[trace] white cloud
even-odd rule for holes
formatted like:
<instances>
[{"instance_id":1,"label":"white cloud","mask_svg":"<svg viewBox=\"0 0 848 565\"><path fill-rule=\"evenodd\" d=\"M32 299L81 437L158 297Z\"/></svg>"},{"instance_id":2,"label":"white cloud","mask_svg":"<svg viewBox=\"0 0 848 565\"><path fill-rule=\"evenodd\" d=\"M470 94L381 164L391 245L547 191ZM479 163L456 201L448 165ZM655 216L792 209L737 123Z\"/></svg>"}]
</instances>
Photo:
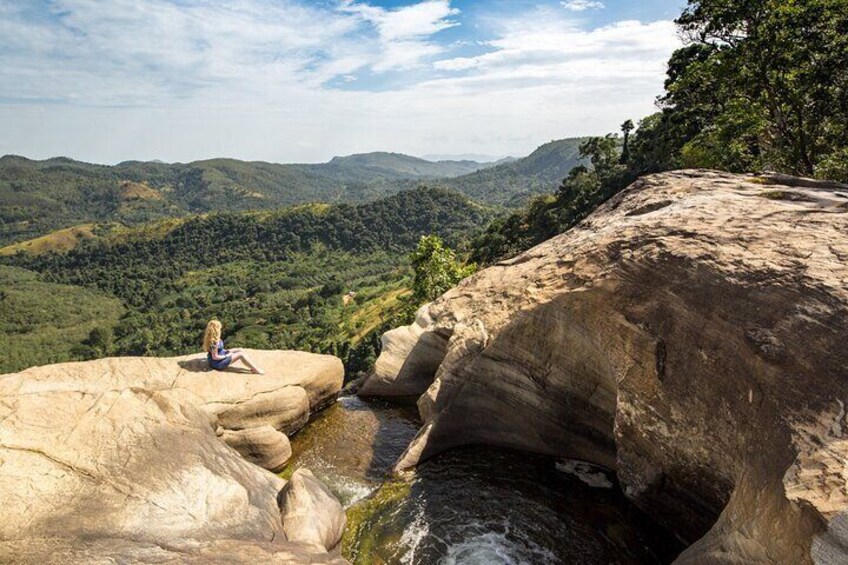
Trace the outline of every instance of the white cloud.
<instances>
[{"instance_id":1,"label":"white cloud","mask_svg":"<svg viewBox=\"0 0 848 565\"><path fill-rule=\"evenodd\" d=\"M559 3L566 9L577 12L593 9L605 9L605 4L599 1L591 0L564 0Z\"/></svg>"},{"instance_id":2,"label":"white cloud","mask_svg":"<svg viewBox=\"0 0 848 565\"><path fill-rule=\"evenodd\" d=\"M440 70L459 73L460 77L443 79L442 84L462 84L470 88L490 89L496 85L545 84L591 88L599 84L622 84L640 81L660 86L667 58L679 44L673 23L668 21L645 23L634 21L621 21L610 25L588 30L578 27L574 21L543 11L538 13L498 22L499 36L487 42L491 50L478 56L446 59L436 62L435 67Z\"/></svg>"},{"instance_id":3,"label":"white cloud","mask_svg":"<svg viewBox=\"0 0 848 565\"><path fill-rule=\"evenodd\" d=\"M407 6L390 10L351 0L342 0L340 11L358 16L362 20L371 24L377 29L382 48L382 57L373 66L374 70L380 72L395 69L409 69L418 66L425 59L436 55L444 51L443 47L426 39L441 31L460 24L450 18L459 14L459 10L450 7L450 0L428 0Z\"/></svg>"},{"instance_id":4,"label":"white cloud","mask_svg":"<svg viewBox=\"0 0 848 565\"><path fill-rule=\"evenodd\" d=\"M318 161L338 154L387 149L414 154L451 153L523 154L549 139L611 131L626 118L637 118L651 112L654 97L661 92L665 61L678 43L672 22L621 22L589 30L558 6L506 16L477 17L456 32L479 25L479 35L437 37L463 19L447 0L427 0L392 10L348 0L336 4L254 0L115 0L106 4L93 0L54 0L52 17L32 17L25 2L0 2L0 152L42 157L61 154L99 162L157 158L182 161L219 156L276 161ZM475 57L449 56L455 48L486 51Z\"/></svg>"}]
</instances>

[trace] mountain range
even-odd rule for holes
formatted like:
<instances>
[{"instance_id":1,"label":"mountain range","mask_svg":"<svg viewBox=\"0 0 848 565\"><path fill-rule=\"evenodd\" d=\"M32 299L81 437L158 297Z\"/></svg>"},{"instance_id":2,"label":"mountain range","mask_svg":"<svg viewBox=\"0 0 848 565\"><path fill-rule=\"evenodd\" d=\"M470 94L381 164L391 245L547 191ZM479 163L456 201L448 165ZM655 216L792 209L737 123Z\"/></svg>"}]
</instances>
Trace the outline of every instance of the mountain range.
<instances>
[{"instance_id":1,"label":"mountain range","mask_svg":"<svg viewBox=\"0 0 848 565\"><path fill-rule=\"evenodd\" d=\"M527 157L490 163L462 160L431 161L397 153L379 152L338 157L321 164L280 164L220 158L184 163L126 161L113 166L86 163L62 157L40 160L11 155L0 158L0 244L7 245L73 226L113 222L131 226L156 219L208 212L265 210L309 202L338 203L358 203L370 201L424 184L451 189L489 205L520 206L531 194L552 191L573 166L580 162L578 147L582 139L571 138L546 143Z\"/></svg>"}]
</instances>

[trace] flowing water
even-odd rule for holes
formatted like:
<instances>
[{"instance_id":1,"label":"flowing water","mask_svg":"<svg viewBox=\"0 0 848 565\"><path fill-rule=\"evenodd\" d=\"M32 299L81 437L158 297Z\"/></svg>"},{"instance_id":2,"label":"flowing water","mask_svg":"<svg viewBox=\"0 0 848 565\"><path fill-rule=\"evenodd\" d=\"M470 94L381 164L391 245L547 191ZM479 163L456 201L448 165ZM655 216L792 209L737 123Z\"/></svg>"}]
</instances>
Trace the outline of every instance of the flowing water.
<instances>
[{"instance_id":1,"label":"flowing water","mask_svg":"<svg viewBox=\"0 0 848 565\"><path fill-rule=\"evenodd\" d=\"M348 510L348 526L343 545L343 555L355 563L419 564L578 563L669 563L682 549L677 540L657 527L622 496L616 487L614 477L587 464L492 448L474 447L450 451L422 464L410 479L389 478L391 468L420 426L415 408L343 396L292 438L293 457L287 471L307 466L332 489Z\"/></svg>"}]
</instances>

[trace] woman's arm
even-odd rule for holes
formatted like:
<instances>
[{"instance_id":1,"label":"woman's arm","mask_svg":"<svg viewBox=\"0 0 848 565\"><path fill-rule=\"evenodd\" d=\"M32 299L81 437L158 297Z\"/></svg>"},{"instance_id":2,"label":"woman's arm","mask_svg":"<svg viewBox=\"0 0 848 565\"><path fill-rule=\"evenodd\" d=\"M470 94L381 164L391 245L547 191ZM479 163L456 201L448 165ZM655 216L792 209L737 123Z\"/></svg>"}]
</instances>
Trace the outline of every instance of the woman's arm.
<instances>
[{"instance_id":1,"label":"woman's arm","mask_svg":"<svg viewBox=\"0 0 848 565\"><path fill-rule=\"evenodd\" d=\"M213 360L217 361L223 359L224 359L228 356L226 351L225 351L221 354L218 353L218 349L216 344L216 346L211 346L209 352Z\"/></svg>"}]
</instances>

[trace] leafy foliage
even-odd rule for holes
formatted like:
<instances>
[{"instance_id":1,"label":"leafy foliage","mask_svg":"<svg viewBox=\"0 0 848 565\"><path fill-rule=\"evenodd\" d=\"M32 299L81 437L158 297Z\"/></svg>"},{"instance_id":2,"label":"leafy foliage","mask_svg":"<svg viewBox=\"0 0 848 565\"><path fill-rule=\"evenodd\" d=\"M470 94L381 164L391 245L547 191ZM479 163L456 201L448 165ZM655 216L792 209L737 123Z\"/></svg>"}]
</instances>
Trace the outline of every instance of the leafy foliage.
<instances>
[{"instance_id":1,"label":"leafy foliage","mask_svg":"<svg viewBox=\"0 0 848 565\"><path fill-rule=\"evenodd\" d=\"M848 76L848 12L844 0L759 0L737 3L714 0L691 0L677 23L689 40L689 45L675 54L670 63L665 95L660 102L668 112L676 115L673 129L679 138L676 159L683 166L705 166L736 171L771 169L792 174L847 180L843 163L848 145Z\"/></svg>"},{"instance_id":2,"label":"leafy foliage","mask_svg":"<svg viewBox=\"0 0 848 565\"><path fill-rule=\"evenodd\" d=\"M476 270L476 264L464 265L457 260L455 252L451 249L445 246L441 238L434 235L428 235L421 238L417 247L410 256L414 277L412 291L412 300L419 304L433 301Z\"/></svg>"},{"instance_id":3,"label":"leafy foliage","mask_svg":"<svg viewBox=\"0 0 848 565\"><path fill-rule=\"evenodd\" d=\"M0 266L0 345L0 373L17 371L30 366L47 364L74 359L90 358L96 354L87 343L93 332L98 342L91 345L104 347L97 354L108 354L108 334L123 312L120 301L94 290L41 281L36 273L15 267Z\"/></svg>"},{"instance_id":4,"label":"leafy foliage","mask_svg":"<svg viewBox=\"0 0 848 565\"><path fill-rule=\"evenodd\" d=\"M844 0L756 0L749 2L729 2L722 0L691 0L677 23L689 42L671 56L667 69L666 92L658 101L661 111L641 120L634 134L632 120L622 123L623 141L616 136L596 137L579 145L580 157L591 161L591 169L581 165L570 171L555 196L542 196L532 200L526 208L495 220L475 242L471 259L485 264L520 252L575 225L593 209L641 175L685 167L713 168L737 172L768 169L789 173L848 181L848 62L848 12Z\"/></svg>"},{"instance_id":5,"label":"leafy foliage","mask_svg":"<svg viewBox=\"0 0 848 565\"><path fill-rule=\"evenodd\" d=\"M217 214L168 223L163 230L155 226L87 241L65 254L17 255L4 259L38 272L43 279L55 283L93 287L122 299L128 311L114 326L113 337L86 329L85 342L75 353L79 357L94 356L109 351L116 354L165 355L195 352L206 321L214 316L224 323L228 346L298 349L340 355L353 375L373 361L381 329L403 309L402 297L410 283L411 274L406 257L424 234L436 234L455 242L491 217L487 210L458 195L439 189L420 188L365 205L310 205L264 214ZM342 296L355 290L355 300L347 305Z\"/></svg>"},{"instance_id":6,"label":"leafy foliage","mask_svg":"<svg viewBox=\"0 0 848 565\"><path fill-rule=\"evenodd\" d=\"M525 209L493 221L482 234L473 241L471 260L484 264L488 264L505 257L514 255L548 239L574 225L584 218L599 204L629 182L630 174L626 166L620 163L620 143L616 135L587 139L580 147L581 156L591 162L591 169L581 165L573 168L562 182L556 195L548 195L534 198Z\"/></svg>"}]
</instances>

